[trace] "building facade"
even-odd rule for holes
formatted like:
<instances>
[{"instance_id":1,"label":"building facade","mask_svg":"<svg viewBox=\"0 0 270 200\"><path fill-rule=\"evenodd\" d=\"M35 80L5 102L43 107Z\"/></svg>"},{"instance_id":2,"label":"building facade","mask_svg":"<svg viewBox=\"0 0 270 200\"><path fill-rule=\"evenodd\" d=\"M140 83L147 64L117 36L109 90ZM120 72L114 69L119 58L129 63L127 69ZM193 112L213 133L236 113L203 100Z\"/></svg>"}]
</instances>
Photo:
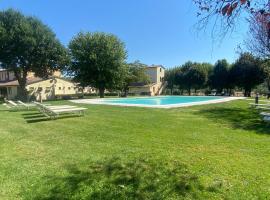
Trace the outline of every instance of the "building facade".
<instances>
[{"instance_id":1,"label":"building facade","mask_svg":"<svg viewBox=\"0 0 270 200\"><path fill-rule=\"evenodd\" d=\"M54 99L57 97L61 97L68 96L77 95L81 93L78 84L71 81L62 77L61 73L57 71L58 72L54 72L52 76L46 79L43 79L35 76L34 73L28 73L27 77L27 81L26 88L31 99L41 100L45 100ZM4 70L0 70L0 97L10 99L15 99L18 97L19 89L19 84L14 75L13 71Z\"/></svg>"},{"instance_id":2,"label":"building facade","mask_svg":"<svg viewBox=\"0 0 270 200\"><path fill-rule=\"evenodd\" d=\"M162 93L163 89L165 86L164 78L165 74L165 69L163 66L159 65L151 65L153 66L149 66L145 69L145 73L149 76L150 80L150 84L144 85L143 85L139 83L135 83L129 86L129 93L135 95L148 95L152 96L159 95Z\"/></svg>"}]
</instances>

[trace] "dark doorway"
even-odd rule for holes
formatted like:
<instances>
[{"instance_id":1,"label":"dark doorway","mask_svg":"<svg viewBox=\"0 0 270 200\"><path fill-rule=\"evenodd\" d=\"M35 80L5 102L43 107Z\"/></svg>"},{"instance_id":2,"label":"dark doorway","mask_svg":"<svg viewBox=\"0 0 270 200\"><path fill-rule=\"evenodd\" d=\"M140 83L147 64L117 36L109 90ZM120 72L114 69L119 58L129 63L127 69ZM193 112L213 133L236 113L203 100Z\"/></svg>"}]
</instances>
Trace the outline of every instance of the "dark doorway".
<instances>
[{"instance_id":1,"label":"dark doorway","mask_svg":"<svg viewBox=\"0 0 270 200\"><path fill-rule=\"evenodd\" d=\"M0 89L0 97L3 97L1 98L6 97L7 97L7 88L5 87L1 88Z\"/></svg>"}]
</instances>

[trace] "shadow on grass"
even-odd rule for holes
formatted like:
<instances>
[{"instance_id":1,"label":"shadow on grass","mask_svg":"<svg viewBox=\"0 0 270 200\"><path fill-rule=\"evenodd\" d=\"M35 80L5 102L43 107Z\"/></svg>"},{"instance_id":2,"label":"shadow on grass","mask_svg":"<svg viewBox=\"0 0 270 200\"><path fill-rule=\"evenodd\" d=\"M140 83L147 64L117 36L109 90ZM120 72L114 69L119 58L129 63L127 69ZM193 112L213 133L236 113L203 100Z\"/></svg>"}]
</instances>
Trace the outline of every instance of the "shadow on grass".
<instances>
[{"instance_id":1,"label":"shadow on grass","mask_svg":"<svg viewBox=\"0 0 270 200\"><path fill-rule=\"evenodd\" d=\"M25 112L27 113L22 113L22 116L26 116L35 115L42 114L39 112Z\"/></svg>"},{"instance_id":2,"label":"shadow on grass","mask_svg":"<svg viewBox=\"0 0 270 200\"><path fill-rule=\"evenodd\" d=\"M28 123L35 123L47 121L62 120L60 119L75 118L80 117L82 116L74 115L63 115L58 117L54 119L44 115L40 113L34 113L31 115L30 116L30 112L29 114L23 115L23 117L26 121Z\"/></svg>"},{"instance_id":3,"label":"shadow on grass","mask_svg":"<svg viewBox=\"0 0 270 200\"><path fill-rule=\"evenodd\" d=\"M261 116L259 115L259 111L254 109L249 108L221 107L214 107L212 108L206 109L199 111L198 110L198 114L205 116L210 119L222 124L223 123L227 123L233 127L233 128L247 130L256 131L257 133L264 134L270 134L270 125L262 120Z\"/></svg>"},{"instance_id":4,"label":"shadow on grass","mask_svg":"<svg viewBox=\"0 0 270 200\"><path fill-rule=\"evenodd\" d=\"M40 118L44 117L44 114L40 113L37 114L27 115L24 116L24 119L31 119Z\"/></svg>"},{"instance_id":5,"label":"shadow on grass","mask_svg":"<svg viewBox=\"0 0 270 200\"><path fill-rule=\"evenodd\" d=\"M29 192L34 196L28 195L29 199L43 200L56 199L100 199L104 200L119 199L154 199L177 198L181 198L186 197L192 199L203 199L206 192L210 193L217 192L220 186L214 186L207 188L201 184L198 177L188 171L184 165L177 163L162 163L152 162L148 160L141 159L130 162L123 162L119 159L114 159L103 162L91 164L87 169L82 170L77 167L72 165L66 167L67 175L58 177L45 177L44 182L39 184L35 189Z\"/></svg>"}]
</instances>

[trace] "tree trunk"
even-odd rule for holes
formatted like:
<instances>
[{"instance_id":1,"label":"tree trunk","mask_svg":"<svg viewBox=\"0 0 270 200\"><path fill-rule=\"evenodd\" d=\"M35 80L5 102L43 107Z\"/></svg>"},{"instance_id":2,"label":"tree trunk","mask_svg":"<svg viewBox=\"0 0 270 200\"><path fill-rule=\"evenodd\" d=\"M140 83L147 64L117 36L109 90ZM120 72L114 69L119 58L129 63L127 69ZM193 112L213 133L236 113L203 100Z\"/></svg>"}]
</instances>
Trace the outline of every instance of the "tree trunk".
<instances>
[{"instance_id":1,"label":"tree trunk","mask_svg":"<svg viewBox=\"0 0 270 200\"><path fill-rule=\"evenodd\" d=\"M188 94L190 97L191 93L191 88L188 88Z\"/></svg>"},{"instance_id":2,"label":"tree trunk","mask_svg":"<svg viewBox=\"0 0 270 200\"><path fill-rule=\"evenodd\" d=\"M124 97L127 97L128 95L128 87L124 88Z\"/></svg>"},{"instance_id":3,"label":"tree trunk","mask_svg":"<svg viewBox=\"0 0 270 200\"><path fill-rule=\"evenodd\" d=\"M244 96L246 97L250 97L251 95L251 89L249 88L245 88L244 91Z\"/></svg>"},{"instance_id":4,"label":"tree trunk","mask_svg":"<svg viewBox=\"0 0 270 200\"><path fill-rule=\"evenodd\" d=\"M173 95L173 87L171 87L170 90L171 95Z\"/></svg>"},{"instance_id":5,"label":"tree trunk","mask_svg":"<svg viewBox=\"0 0 270 200\"><path fill-rule=\"evenodd\" d=\"M14 74L16 78L18 81L19 85L18 98L23 101L27 101L28 93L26 88L27 80L27 71L25 70L21 70L23 71L16 69L14 69Z\"/></svg>"},{"instance_id":6,"label":"tree trunk","mask_svg":"<svg viewBox=\"0 0 270 200\"><path fill-rule=\"evenodd\" d=\"M99 90L99 92L100 98L104 98L105 87L104 89L104 87L100 87Z\"/></svg>"},{"instance_id":7,"label":"tree trunk","mask_svg":"<svg viewBox=\"0 0 270 200\"><path fill-rule=\"evenodd\" d=\"M22 84L19 85L18 96L19 100L26 102L28 99L28 93L26 88L26 84L22 85Z\"/></svg>"},{"instance_id":8,"label":"tree trunk","mask_svg":"<svg viewBox=\"0 0 270 200\"><path fill-rule=\"evenodd\" d=\"M268 89L267 98L268 100L270 97L270 79L268 77L267 81L267 85Z\"/></svg>"}]
</instances>

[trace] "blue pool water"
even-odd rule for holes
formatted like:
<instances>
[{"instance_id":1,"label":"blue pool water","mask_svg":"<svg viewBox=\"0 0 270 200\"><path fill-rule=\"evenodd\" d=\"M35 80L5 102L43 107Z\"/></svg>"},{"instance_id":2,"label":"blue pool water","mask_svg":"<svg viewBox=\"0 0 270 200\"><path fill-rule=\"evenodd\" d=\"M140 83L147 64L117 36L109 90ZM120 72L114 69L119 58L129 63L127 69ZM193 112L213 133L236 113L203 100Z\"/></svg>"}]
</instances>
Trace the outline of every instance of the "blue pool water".
<instances>
[{"instance_id":1,"label":"blue pool water","mask_svg":"<svg viewBox=\"0 0 270 200\"><path fill-rule=\"evenodd\" d=\"M128 104L147 105L169 105L185 103L191 103L207 101L212 100L217 100L225 97L206 96L163 96L161 97L155 97L135 98L130 98L110 99L106 99L102 100L103 102L113 104Z\"/></svg>"}]
</instances>

